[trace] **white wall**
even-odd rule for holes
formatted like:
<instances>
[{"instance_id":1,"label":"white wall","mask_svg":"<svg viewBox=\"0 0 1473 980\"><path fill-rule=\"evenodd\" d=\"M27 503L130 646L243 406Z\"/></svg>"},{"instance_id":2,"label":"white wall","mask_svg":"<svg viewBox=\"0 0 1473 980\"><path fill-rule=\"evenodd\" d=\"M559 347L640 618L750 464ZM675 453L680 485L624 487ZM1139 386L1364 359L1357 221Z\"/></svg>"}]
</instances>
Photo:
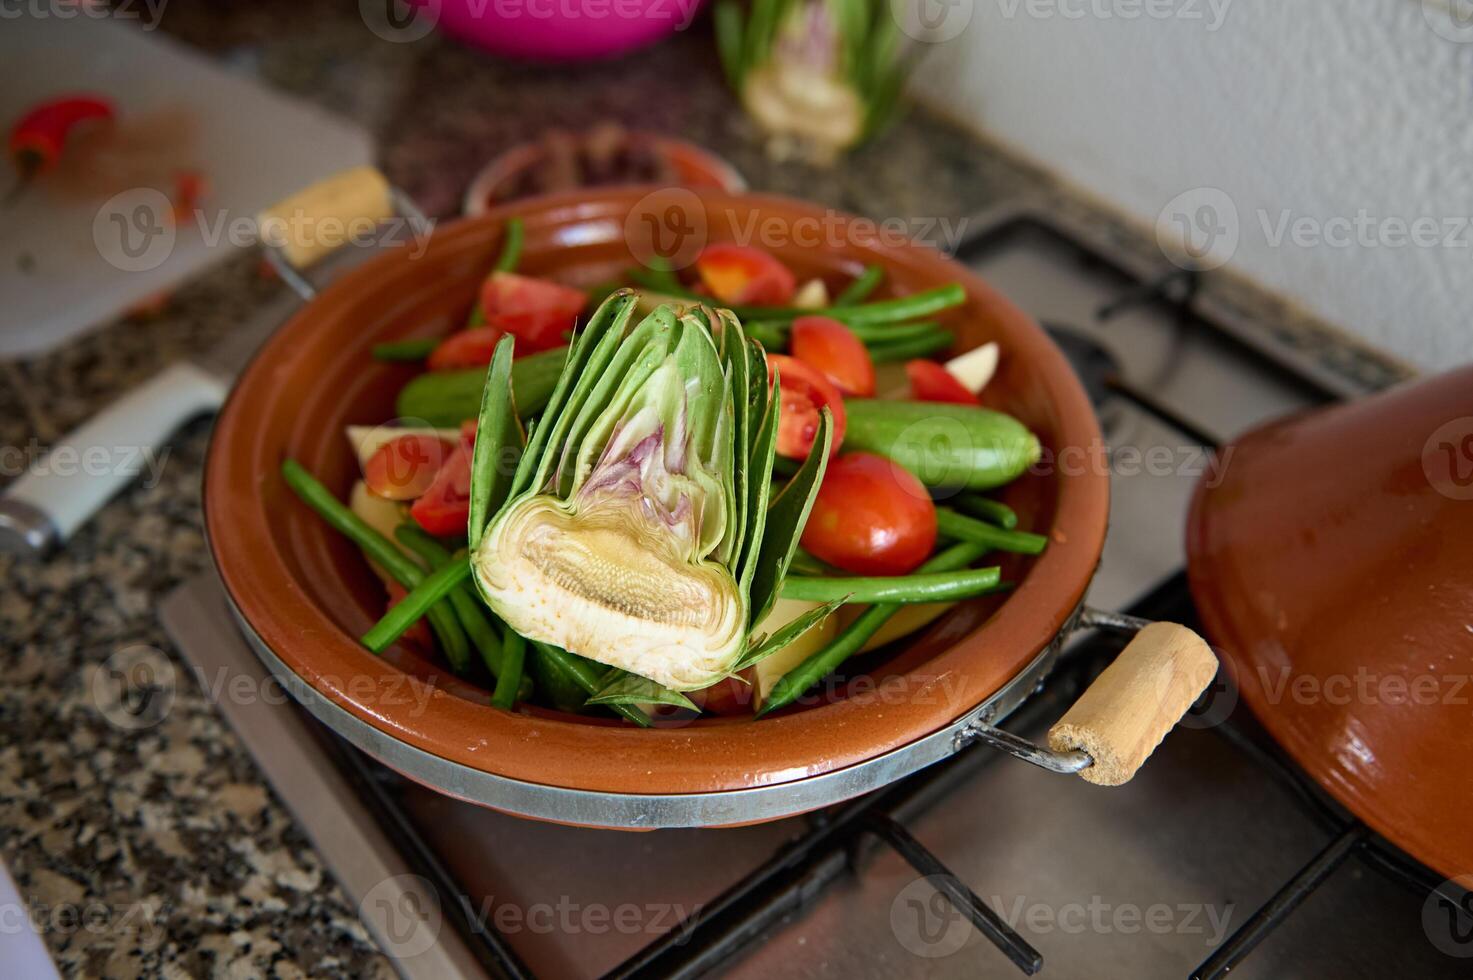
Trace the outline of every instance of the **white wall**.
<instances>
[{"instance_id":1,"label":"white wall","mask_svg":"<svg viewBox=\"0 0 1473 980\"><path fill-rule=\"evenodd\" d=\"M1371 0L952 0L939 29L958 36L937 44L915 80L917 97L975 126L1145 223L1156 225L1169 204L1196 220L1216 201L1219 228L1231 228L1234 209L1239 242L1220 235L1213 257L1231 257L1229 267L1413 363L1429 368L1473 360L1473 22L1462 30L1434 0ZM1280 240L1274 241L1285 215L1300 224ZM1453 1L1473 13L1471 0Z\"/></svg>"}]
</instances>

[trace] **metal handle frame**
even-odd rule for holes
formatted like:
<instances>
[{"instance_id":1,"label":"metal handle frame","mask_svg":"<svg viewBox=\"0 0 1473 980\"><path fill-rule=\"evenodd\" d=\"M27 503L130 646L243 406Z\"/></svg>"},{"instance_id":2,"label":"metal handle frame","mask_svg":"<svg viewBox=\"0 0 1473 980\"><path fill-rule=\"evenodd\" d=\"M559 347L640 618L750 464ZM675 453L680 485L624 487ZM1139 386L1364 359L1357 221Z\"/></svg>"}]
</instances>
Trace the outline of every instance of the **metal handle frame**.
<instances>
[{"instance_id":1,"label":"metal handle frame","mask_svg":"<svg viewBox=\"0 0 1473 980\"><path fill-rule=\"evenodd\" d=\"M977 742L981 742L1049 772L1061 774L1076 774L1094 765L1094 760L1086 751L1077 749L1064 752L1059 752L993 726L990 717L985 715L958 733L958 747ZM1059 641L1060 645L1081 629L1095 629L1132 637L1152 624L1152 620L1084 606L1072 622L1066 625Z\"/></svg>"}]
</instances>

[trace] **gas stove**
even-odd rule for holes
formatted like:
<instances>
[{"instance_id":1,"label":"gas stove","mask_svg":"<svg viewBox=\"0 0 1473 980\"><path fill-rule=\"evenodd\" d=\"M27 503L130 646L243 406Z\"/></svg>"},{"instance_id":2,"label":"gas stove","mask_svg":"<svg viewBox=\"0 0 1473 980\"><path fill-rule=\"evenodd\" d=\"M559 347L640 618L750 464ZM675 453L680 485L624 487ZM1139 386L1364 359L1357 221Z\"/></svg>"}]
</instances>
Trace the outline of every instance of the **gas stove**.
<instances>
[{"instance_id":1,"label":"gas stove","mask_svg":"<svg viewBox=\"0 0 1473 980\"><path fill-rule=\"evenodd\" d=\"M221 701L220 706L359 909L367 926L404 977L976 977L1037 973L1056 978L1317 977L1466 976L1466 961L1440 913L1439 878L1402 857L1325 799L1268 742L1225 685L1210 690L1130 785L1109 790L1023 766L979 745L885 790L809 816L744 828L626 833L559 826L514 818L425 790L343 743L283 697ZM1372 371L1349 372L1207 297L1196 274L1165 263L1134 263L1125 249L1038 211L1012 209L981 217L957 256L1049 328L1088 385L1110 445L1111 529L1089 600L1096 607L1193 624L1183 569L1185 517L1195 481L1221 462L1216 447L1257 422L1371 390L1378 383ZM232 625L217 580L201 577L169 598L162 619L181 652L215 692L222 674L271 683ZM1009 721L1007 728L1036 740L1119 648L1116 640L1088 635L1071 643L1053 677Z\"/></svg>"}]
</instances>

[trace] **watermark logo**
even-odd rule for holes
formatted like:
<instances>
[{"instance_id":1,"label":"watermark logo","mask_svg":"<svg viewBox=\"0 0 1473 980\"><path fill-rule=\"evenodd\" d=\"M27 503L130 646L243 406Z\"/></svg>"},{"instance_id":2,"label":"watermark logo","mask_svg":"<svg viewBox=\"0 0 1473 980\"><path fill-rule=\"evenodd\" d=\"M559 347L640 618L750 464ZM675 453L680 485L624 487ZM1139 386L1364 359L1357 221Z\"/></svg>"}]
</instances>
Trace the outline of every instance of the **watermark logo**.
<instances>
[{"instance_id":1,"label":"watermark logo","mask_svg":"<svg viewBox=\"0 0 1473 980\"><path fill-rule=\"evenodd\" d=\"M172 662L163 652L152 646L141 644L125 647L117 651L94 670L89 688L90 699L95 709L110 723L123 730L140 731L156 726L167 716L176 695L176 672Z\"/></svg>"},{"instance_id":2,"label":"watermark logo","mask_svg":"<svg viewBox=\"0 0 1473 980\"><path fill-rule=\"evenodd\" d=\"M287 246L330 252L348 246L405 247L411 260L423 256L435 226L435 220L416 215L400 215L382 219L363 215L344 217L331 214L314 214L302 209L260 217L216 209L178 209L163 192L153 188L140 187L119 193L105 203L93 217L93 242L100 256L111 266L125 272L145 272L159 267L170 257L184 234L207 248L246 248L261 244L274 247Z\"/></svg>"},{"instance_id":3,"label":"watermark logo","mask_svg":"<svg viewBox=\"0 0 1473 980\"><path fill-rule=\"evenodd\" d=\"M1422 13L1426 22L1437 35L1447 40L1457 43L1473 43L1473 0L1421 0Z\"/></svg>"},{"instance_id":4,"label":"watermark logo","mask_svg":"<svg viewBox=\"0 0 1473 980\"><path fill-rule=\"evenodd\" d=\"M1210 271L1226 265L1234 256L1240 243L1241 229L1239 212L1232 198L1225 191L1210 187L1201 187L1183 193L1174 198L1162 209L1157 221L1157 242L1164 254L1180 267L1198 271Z\"/></svg>"},{"instance_id":5,"label":"watermark logo","mask_svg":"<svg viewBox=\"0 0 1473 980\"><path fill-rule=\"evenodd\" d=\"M902 947L917 957L928 959L938 959L950 956L962 949L972 934L973 928L966 916L952 903L943 890L943 884L964 888L952 876L934 875L916 878L900 891L892 902L890 913L890 924L893 934Z\"/></svg>"},{"instance_id":6,"label":"watermark logo","mask_svg":"<svg viewBox=\"0 0 1473 980\"><path fill-rule=\"evenodd\" d=\"M975 10L975 0L890 0L890 8L892 16L901 31L911 39L925 43L942 43L958 37L971 23Z\"/></svg>"},{"instance_id":7,"label":"watermark logo","mask_svg":"<svg viewBox=\"0 0 1473 980\"><path fill-rule=\"evenodd\" d=\"M673 270L685 269L694 264L708 241L708 215L700 197L687 188L669 187L651 192L640 199L625 218L624 227L625 239L634 258L652 269L661 263Z\"/></svg>"},{"instance_id":8,"label":"watermark logo","mask_svg":"<svg viewBox=\"0 0 1473 980\"><path fill-rule=\"evenodd\" d=\"M109 265L126 272L143 272L158 268L172 254L177 236L172 204L168 197L156 189L143 187L123 191L106 201L94 217L92 231L94 244L100 254Z\"/></svg>"},{"instance_id":9,"label":"watermark logo","mask_svg":"<svg viewBox=\"0 0 1473 980\"><path fill-rule=\"evenodd\" d=\"M1423 928L1429 940L1441 952L1452 957L1463 959L1473 958L1473 875L1463 875L1447 881L1429 894L1422 910Z\"/></svg>"},{"instance_id":10,"label":"watermark logo","mask_svg":"<svg viewBox=\"0 0 1473 980\"><path fill-rule=\"evenodd\" d=\"M1202 23L1209 34L1221 30L1233 0L997 0L998 10L1005 19L1012 20L1022 15L1035 20L1058 19L1076 21L1087 19L1105 21L1169 20Z\"/></svg>"},{"instance_id":11,"label":"watermark logo","mask_svg":"<svg viewBox=\"0 0 1473 980\"><path fill-rule=\"evenodd\" d=\"M423 39L432 31L439 21L441 9L441 0L359 0L360 17L371 32L383 40L396 43L410 43Z\"/></svg>"},{"instance_id":12,"label":"watermark logo","mask_svg":"<svg viewBox=\"0 0 1473 980\"><path fill-rule=\"evenodd\" d=\"M168 0L116 0L110 3L103 0L0 0L0 21L20 18L69 20L79 18L96 20L109 19L137 21L143 31L153 31L159 24Z\"/></svg>"},{"instance_id":13,"label":"watermark logo","mask_svg":"<svg viewBox=\"0 0 1473 980\"><path fill-rule=\"evenodd\" d=\"M426 879L417 875L404 874L380 881L365 894L359 906L359 914L366 922L378 924L379 937L388 948L387 952L395 959L409 959L429 951L437 941L443 920L438 894Z\"/></svg>"},{"instance_id":14,"label":"watermark logo","mask_svg":"<svg viewBox=\"0 0 1473 980\"><path fill-rule=\"evenodd\" d=\"M1463 501L1473 500L1473 417L1463 417L1451 421L1438 428L1426 442L1422 455L1423 470L1431 485L1442 495L1452 500Z\"/></svg>"}]
</instances>

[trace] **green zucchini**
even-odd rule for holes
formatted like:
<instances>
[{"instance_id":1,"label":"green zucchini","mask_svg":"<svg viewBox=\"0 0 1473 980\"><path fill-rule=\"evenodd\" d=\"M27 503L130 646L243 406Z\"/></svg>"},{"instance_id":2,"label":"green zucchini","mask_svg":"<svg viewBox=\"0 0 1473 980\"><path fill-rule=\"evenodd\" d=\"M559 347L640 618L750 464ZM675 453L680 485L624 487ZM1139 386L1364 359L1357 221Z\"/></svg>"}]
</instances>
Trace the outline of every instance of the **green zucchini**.
<instances>
[{"instance_id":1,"label":"green zucchini","mask_svg":"<svg viewBox=\"0 0 1473 980\"><path fill-rule=\"evenodd\" d=\"M453 427L478 416L487 370L479 367L465 370L430 372L415 377L400 392L396 401L396 413L399 418L421 420L434 427ZM514 361L511 370L512 386L518 412L524 419L544 409L561 372L567 349L559 348L525 356Z\"/></svg>"},{"instance_id":2,"label":"green zucchini","mask_svg":"<svg viewBox=\"0 0 1473 980\"><path fill-rule=\"evenodd\" d=\"M976 407L934 403L849 399L845 403L848 424L843 444L844 451L867 451L890 458L905 467L927 486L984 490L1002 486L1019 477L1041 457L1040 440L1017 420L1003 413Z\"/></svg>"}]
</instances>

